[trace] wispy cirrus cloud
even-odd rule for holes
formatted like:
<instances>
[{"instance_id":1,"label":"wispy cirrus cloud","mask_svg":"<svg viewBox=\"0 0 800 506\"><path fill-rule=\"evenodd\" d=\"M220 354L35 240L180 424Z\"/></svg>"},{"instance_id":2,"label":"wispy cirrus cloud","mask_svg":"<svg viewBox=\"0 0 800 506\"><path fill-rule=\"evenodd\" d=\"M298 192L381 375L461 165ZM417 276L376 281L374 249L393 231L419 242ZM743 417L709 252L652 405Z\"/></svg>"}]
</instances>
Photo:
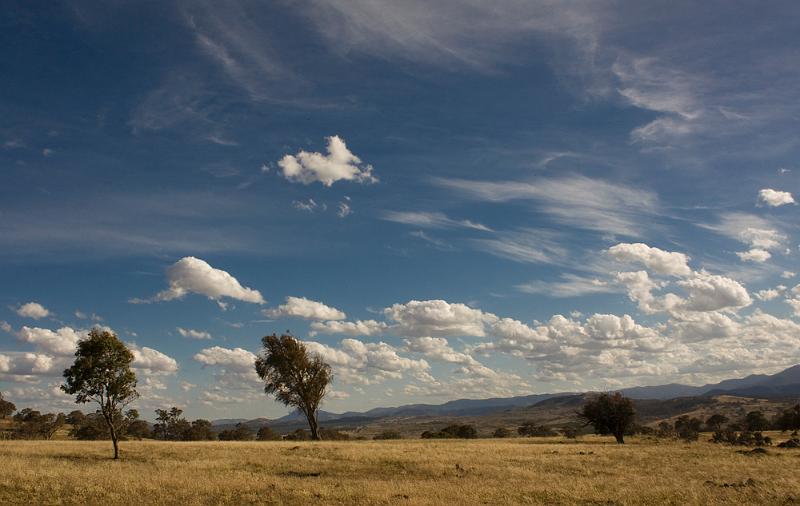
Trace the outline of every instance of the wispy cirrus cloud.
<instances>
[{"instance_id":1,"label":"wispy cirrus cloud","mask_svg":"<svg viewBox=\"0 0 800 506\"><path fill-rule=\"evenodd\" d=\"M645 228L652 225L652 221L660 212L659 199L655 193L623 184L581 176L571 176L558 178L542 178L526 181L486 181L451 178L433 178L434 184L453 191L467 198L487 202L503 203L517 201L530 202L533 208L550 217L554 222L582 229L633 237L639 237L645 235Z\"/></svg>"}]
</instances>

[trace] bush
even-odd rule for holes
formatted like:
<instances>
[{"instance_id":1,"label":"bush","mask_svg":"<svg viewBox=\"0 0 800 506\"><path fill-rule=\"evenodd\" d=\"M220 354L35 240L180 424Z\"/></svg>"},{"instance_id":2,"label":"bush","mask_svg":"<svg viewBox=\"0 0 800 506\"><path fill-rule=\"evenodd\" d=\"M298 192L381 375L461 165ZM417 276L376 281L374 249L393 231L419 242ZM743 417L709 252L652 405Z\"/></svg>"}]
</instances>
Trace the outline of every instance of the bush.
<instances>
[{"instance_id":1,"label":"bush","mask_svg":"<svg viewBox=\"0 0 800 506\"><path fill-rule=\"evenodd\" d=\"M703 422L696 418L691 418L687 415L682 415L674 423L675 432L678 437L688 442L695 441L699 438L699 434L703 424Z\"/></svg>"},{"instance_id":2,"label":"bush","mask_svg":"<svg viewBox=\"0 0 800 506\"><path fill-rule=\"evenodd\" d=\"M285 435L284 438L285 440L298 441L305 441L311 439L309 431L302 429L298 429L293 432Z\"/></svg>"},{"instance_id":3,"label":"bush","mask_svg":"<svg viewBox=\"0 0 800 506\"><path fill-rule=\"evenodd\" d=\"M521 436L530 437L550 437L559 435L555 431L543 425L537 425L533 423L529 422L524 424L518 428L518 432Z\"/></svg>"},{"instance_id":4,"label":"bush","mask_svg":"<svg viewBox=\"0 0 800 506\"><path fill-rule=\"evenodd\" d=\"M332 429L322 428L319 432L321 440L335 440L333 441L349 440L351 439L349 434L345 433Z\"/></svg>"},{"instance_id":5,"label":"bush","mask_svg":"<svg viewBox=\"0 0 800 506\"><path fill-rule=\"evenodd\" d=\"M391 440L402 439L402 435L398 432L393 430L386 430L378 434L373 437L374 440Z\"/></svg>"},{"instance_id":6,"label":"bush","mask_svg":"<svg viewBox=\"0 0 800 506\"><path fill-rule=\"evenodd\" d=\"M274 431L268 426L262 426L258 431L256 437L257 441L272 441L281 439L280 435Z\"/></svg>"},{"instance_id":7,"label":"bush","mask_svg":"<svg viewBox=\"0 0 800 506\"><path fill-rule=\"evenodd\" d=\"M437 432L426 431L422 433L421 438L426 439L446 439L451 438L472 439L477 438L477 431L475 427L471 425L452 424Z\"/></svg>"},{"instance_id":8,"label":"bush","mask_svg":"<svg viewBox=\"0 0 800 506\"><path fill-rule=\"evenodd\" d=\"M512 436L512 432L509 430L505 428L499 428L494 431L493 436L495 438L508 438Z\"/></svg>"},{"instance_id":9,"label":"bush","mask_svg":"<svg viewBox=\"0 0 800 506\"><path fill-rule=\"evenodd\" d=\"M221 431L218 435L218 439L221 441L250 441L254 439L254 432L248 427L241 423L237 423L234 429L229 429Z\"/></svg>"}]
</instances>

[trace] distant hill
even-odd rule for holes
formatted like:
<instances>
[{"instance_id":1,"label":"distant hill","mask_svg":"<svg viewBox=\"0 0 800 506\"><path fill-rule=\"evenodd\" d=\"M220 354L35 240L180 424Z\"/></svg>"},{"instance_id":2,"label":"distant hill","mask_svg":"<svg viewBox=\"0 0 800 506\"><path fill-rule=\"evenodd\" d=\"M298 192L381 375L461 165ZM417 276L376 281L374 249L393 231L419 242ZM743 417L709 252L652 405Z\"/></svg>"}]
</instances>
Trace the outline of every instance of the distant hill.
<instances>
[{"instance_id":1,"label":"distant hill","mask_svg":"<svg viewBox=\"0 0 800 506\"><path fill-rule=\"evenodd\" d=\"M413 404L394 407L381 407L362 412L334 413L320 410L319 421L323 426L352 428L386 424L396 426L400 424L412 426L429 423L434 424L444 420L461 419L478 423L512 424L529 419L545 422L559 423L572 418L590 393L561 392L501 398L453 400L442 404ZM735 415L746 401L737 398L788 399L800 397L800 364L773 375L752 375L742 378L725 380L718 383L699 386L672 384L626 388L620 391L634 400L640 417L645 422L690 413L702 414L717 409ZM218 428L244 423L253 428L269 425L282 433L307 426L305 417L297 411L276 419L261 418L252 420L236 419L215 420L211 423Z\"/></svg>"},{"instance_id":2,"label":"distant hill","mask_svg":"<svg viewBox=\"0 0 800 506\"><path fill-rule=\"evenodd\" d=\"M693 386L678 384L627 388L622 390L623 394L635 399L667 399L680 397L727 394L751 397L762 397L771 398L793 396L800 396L800 365L796 365L773 375L750 375L744 378L725 380L715 384L709 384L701 386Z\"/></svg>"}]
</instances>

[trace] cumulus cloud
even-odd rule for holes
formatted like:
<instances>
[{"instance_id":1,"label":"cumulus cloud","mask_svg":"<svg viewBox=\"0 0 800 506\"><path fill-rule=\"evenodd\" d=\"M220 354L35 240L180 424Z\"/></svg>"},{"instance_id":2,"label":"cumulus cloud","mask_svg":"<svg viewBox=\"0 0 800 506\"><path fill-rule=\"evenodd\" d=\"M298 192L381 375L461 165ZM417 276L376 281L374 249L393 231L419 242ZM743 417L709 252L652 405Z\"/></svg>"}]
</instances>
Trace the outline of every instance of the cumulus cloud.
<instances>
[{"instance_id":1,"label":"cumulus cloud","mask_svg":"<svg viewBox=\"0 0 800 506\"><path fill-rule=\"evenodd\" d=\"M761 263L765 262L771 258L771 254L767 251L763 249L758 248L754 248L744 252L737 252L736 254L742 261L746 261L757 263Z\"/></svg>"},{"instance_id":2,"label":"cumulus cloud","mask_svg":"<svg viewBox=\"0 0 800 506\"><path fill-rule=\"evenodd\" d=\"M418 379L427 380L431 379L429 372L430 368L429 364L423 359L417 360L400 356L397 349L384 342L374 343L367 343L354 339L349 338L341 340L340 347L336 348L313 341L305 342L307 349L311 352L318 354L324 361L332 366L336 375L346 383L370 384L380 382L388 378L399 379L406 373L410 374Z\"/></svg>"},{"instance_id":3,"label":"cumulus cloud","mask_svg":"<svg viewBox=\"0 0 800 506\"><path fill-rule=\"evenodd\" d=\"M786 286L780 285L772 289L766 289L760 290L754 294L759 300L766 301L772 300L778 298L786 290Z\"/></svg>"},{"instance_id":4,"label":"cumulus cloud","mask_svg":"<svg viewBox=\"0 0 800 506\"><path fill-rule=\"evenodd\" d=\"M67 327L62 327L55 331L48 329L23 326L17 334L18 338L22 341L35 345L38 349L50 354L62 356L68 356L74 354L79 340L83 337L80 331Z\"/></svg>"},{"instance_id":5,"label":"cumulus cloud","mask_svg":"<svg viewBox=\"0 0 800 506\"><path fill-rule=\"evenodd\" d=\"M147 347L140 347L134 344L129 344L128 347L134 357L132 367L143 370L149 373L162 373L171 374L177 372L178 365L176 360L157 350Z\"/></svg>"},{"instance_id":6,"label":"cumulus cloud","mask_svg":"<svg viewBox=\"0 0 800 506\"><path fill-rule=\"evenodd\" d=\"M354 322L340 321L312 322L310 326L311 330L309 334L313 336L320 334L341 334L353 336L373 336L384 332L389 326L384 322L379 322L375 320L358 320Z\"/></svg>"},{"instance_id":7,"label":"cumulus cloud","mask_svg":"<svg viewBox=\"0 0 800 506\"><path fill-rule=\"evenodd\" d=\"M725 309L737 309L750 305L752 301L746 289L736 281L727 277L707 273L700 271L693 278L679 282L679 285L686 289L688 293L688 299L680 306L682 310L694 311L715 311Z\"/></svg>"},{"instance_id":8,"label":"cumulus cloud","mask_svg":"<svg viewBox=\"0 0 800 506\"><path fill-rule=\"evenodd\" d=\"M745 213L733 212L723 214L720 218L719 223L711 225L700 225L703 227L712 230L748 245L753 250L771 251L780 248L786 240L786 236L782 233L768 221L760 217ZM755 252L747 252L739 255L742 260L752 260L765 257L763 253Z\"/></svg>"},{"instance_id":9,"label":"cumulus cloud","mask_svg":"<svg viewBox=\"0 0 800 506\"><path fill-rule=\"evenodd\" d=\"M319 182L328 187L337 181L343 180L364 183L377 183L377 178L372 175L373 166L363 164L359 158L348 149L343 139L335 135L327 138L327 155L317 152L300 151L295 155L286 155L277 163L286 179L308 185L315 182Z\"/></svg>"},{"instance_id":10,"label":"cumulus cloud","mask_svg":"<svg viewBox=\"0 0 800 506\"><path fill-rule=\"evenodd\" d=\"M666 251L640 243L620 243L608 249L607 254L617 261L627 263L638 263L643 265L648 269L658 274L680 277L684 277L690 275L692 271L688 265L689 257L683 253Z\"/></svg>"},{"instance_id":11,"label":"cumulus cloud","mask_svg":"<svg viewBox=\"0 0 800 506\"><path fill-rule=\"evenodd\" d=\"M800 298L791 298L786 300L787 304L789 304L793 310L794 316L799 317L800 317Z\"/></svg>"},{"instance_id":12,"label":"cumulus cloud","mask_svg":"<svg viewBox=\"0 0 800 506\"><path fill-rule=\"evenodd\" d=\"M452 303L442 300L428 300L422 301L412 300L404 304L395 304L385 309L384 314L395 323L393 330L401 335L408 336L449 336L453 335L474 336L485 336L484 324L485 320L484 314L481 310L471 308L463 303Z\"/></svg>"},{"instance_id":13,"label":"cumulus cloud","mask_svg":"<svg viewBox=\"0 0 800 506\"><path fill-rule=\"evenodd\" d=\"M50 315L50 311L42 305L36 302L29 302L16 307L15 311L19 316L36 320L48 317Z\"/></svg>"},{"instance_id":14,"label":"cumulus cloud","mask_svg":"<svg viewBox=\"0 0 800 506\"><path fill-rule=\"evenodd\" d=\"M177 332L183 337L194 339L203 340L208 340L213 338L209 332L191 329L186 329L181 327L177 327Z\"/></svg>"},{"instance_id":15,"label":"cumulus cloud","mask_svg":"<svg viewBox=\"0 0 800 506\"><path fill-rule=\"evenodd\" d=\"M761 189L759 192L759 201L771 207L776 207L789 204L796 204L795 200L790 192L774 190L772 189Z\"/></svg>"},{"instance_id":16,"label":"cumulus cloud","mask_svg":"<svg viewBox=\"0 0 800 506\"><path fill-rule=\"evenodd\" d=\"M242 286L237 279L224 270L214 268L204 261L190 256L181 259L167 269L167 279L170 287L160 292L150 299L131 299L131 303L147 303L157 301L166 301L180 299L191 293L204 295L224 307L223 299L227 298L264 305L265 301L259 291Z\"/></svg>"},{"instance_id":17,"label":"cumulus cloud","mask_svg":"<svg viewBox=\"0 0 800 506\"><path fill-rule=\"evenodd\" d=\"M272 318L294 317L311 320L342 320L346 318L346 314L342 311L319 302L308 299L304 297L299 297L287 296L285 304L281 305L276 308L263 310L263 314Z\"/></svg>"},{"instance_id":18,"label":"cumulus cloud","mask_svg":"<svg viewBox=\"0 0 800 506\"><path fill-rule=\"evenodd\" d=\"M194 355L194 360L206 366L218 366L230 371L238 373L255 373L255 365L256 355L244 349L240 348L229 349L217 346L206 348Z\"/></svg>"},{"instance_id":19,"label":"cumulus cloud","mask_svg":"<svg viewBox=\"0 0 800 506\"><path fill-rule=\"evenodd\" d=\"M29 380L31 376L48 376L57 375L61 373L58 362L51 356L42 353L20 352L0 352L0 379L5 379L11 381L24 381Z\"/></svg>"}]
</instances>

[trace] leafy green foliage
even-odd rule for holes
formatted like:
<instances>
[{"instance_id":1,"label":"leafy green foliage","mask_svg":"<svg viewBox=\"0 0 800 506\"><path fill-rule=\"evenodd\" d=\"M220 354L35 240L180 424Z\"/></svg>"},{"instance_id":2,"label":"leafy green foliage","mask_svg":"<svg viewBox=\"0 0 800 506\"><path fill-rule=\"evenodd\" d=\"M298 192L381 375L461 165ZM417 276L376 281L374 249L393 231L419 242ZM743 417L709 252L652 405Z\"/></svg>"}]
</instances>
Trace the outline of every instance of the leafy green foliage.
<instances>
[{"instance_id":1,"label":"leafy green foliage","mask_svg":"<svg viewBox=\"0 0 800 506\"><path fill-rule=\"evenodd\" d=\"M328 386L332 381L331 367L318 356L310 354L302 342L289 335L278 336L274 335L262 337L263 351L254 364L260 378L265 381L265 392L274 396L281 403L296 408L306 416L313 440L320 439L317 418L318 410L325 395Z\"/></svg>"}]
</instances>

